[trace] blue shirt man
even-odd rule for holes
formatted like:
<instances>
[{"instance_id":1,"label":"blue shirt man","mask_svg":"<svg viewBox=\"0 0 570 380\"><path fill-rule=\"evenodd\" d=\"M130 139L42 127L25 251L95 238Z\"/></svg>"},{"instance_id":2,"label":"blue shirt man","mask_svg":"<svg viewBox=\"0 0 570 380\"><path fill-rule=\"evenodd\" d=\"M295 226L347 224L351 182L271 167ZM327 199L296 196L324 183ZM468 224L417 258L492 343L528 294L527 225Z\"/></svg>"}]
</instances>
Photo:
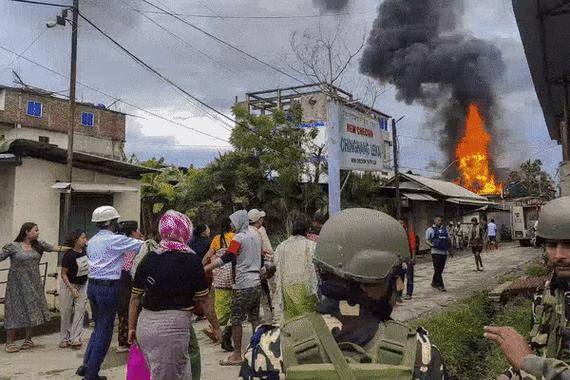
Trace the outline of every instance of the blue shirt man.
<instances>
[{"instance_id":1,"label":"blue shirt man","mask_svg":"<svg viewBox=\"0 0 570 380\"><path fill-rule=\"evenodd\" d=\"M119 284L124 254L134 251L138 253L144 241L114 234L118 229L118 220L120 216L115 208L111 206L103 206L96 209L93 213L92 222L96 223L100 231L90 239L87 249L89 264L88 296L95 325L94 331L90 339L85 353L83 365L79 367L76 373L88 380L101 380L106 378L99 376L99 371L112 339L115 316L117 312L119 297Z\"/></svg>"},{"instance_id":2,"label":"blue shirt man","mask_svg":"<svg viewBox=\"0 0 570 380\"><path fill-rule=\"evenodd\" d=\"M431 249L431 255L434 268L434 273L431 286L443 292L446 291L444 284L442 275L444 270L448 254L449 244L449 235L443 223L443 218L439 216L434 217L434 224L426 230L425 237L426 242Z\"/></svg>"}]
</instances>

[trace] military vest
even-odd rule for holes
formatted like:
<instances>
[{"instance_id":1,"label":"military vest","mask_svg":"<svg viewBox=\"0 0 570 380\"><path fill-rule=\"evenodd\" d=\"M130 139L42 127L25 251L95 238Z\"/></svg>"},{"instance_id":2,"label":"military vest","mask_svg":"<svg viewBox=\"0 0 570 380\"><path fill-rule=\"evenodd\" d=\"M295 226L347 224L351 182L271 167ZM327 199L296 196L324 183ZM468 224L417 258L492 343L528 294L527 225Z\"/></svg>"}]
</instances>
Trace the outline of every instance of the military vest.
<instances>
[{"instance_id":1,"label":"military vest","mask_svg":"<svg viewBox=\"0 0 570 380\"><path fill-rule=\"evenodd\" d=\"M551 293L550 284L549 280L542 295L535 296L535 300L533 306L533 327L530 334L531 338L531 345L538 356L556 358L570 364L570 325L569 321L570 315L570 291L565 291L558 288L554 289L554 294Z\"/></svg>"},{"instance_id":2,"label":"military vest","mask_svg":"<svg viewBox=\"0 0 570 380\"><path fill-rule=\"evenodd\" d=\"M321 315L314 313L308 313L287 321L280 328L275 326L262 326L256 331L246 352L244 364L239 375L245 379L279 379L279 374L284 373L287 380L348 380L369 379L404 380L408 379L429 380L433 379L444 380L448 378L438 349L430 343L427 332L421 328L416 331L401 323L394 321L387 321L380 324L373 340L364 347L349 342L337 343Z\"/></svg>"}]
</instances>

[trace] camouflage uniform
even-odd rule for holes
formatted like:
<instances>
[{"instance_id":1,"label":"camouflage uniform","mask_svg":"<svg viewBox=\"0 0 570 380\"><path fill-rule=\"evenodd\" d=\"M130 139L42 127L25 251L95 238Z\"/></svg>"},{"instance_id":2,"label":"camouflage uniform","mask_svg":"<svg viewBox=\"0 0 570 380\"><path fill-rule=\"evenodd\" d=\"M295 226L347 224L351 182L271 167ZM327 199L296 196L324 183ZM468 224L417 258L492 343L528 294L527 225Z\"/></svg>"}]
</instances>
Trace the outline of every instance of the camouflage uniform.
<instances>
[{"instance_id":1,"label":"camouflage uniform","mask_svg":"<svg viewBox=\"0 0 570 380\"><path fill-rule=\"evenodd\" d=\"M554 275L546 284L544 292L535 296L533 307L533 325L530 335L530 344L535 354L525 357L520 371L509 370L504 374L513 379L540 379L553 380L570 379L570 282L558 278ZM570 197L562 197L549 202L541 210L537 235L540 239L544 239L555 242L570 240Z\"/></svg>"},{"instance_id":2,"label":"camouflage uniform","mask_svg":"<svg viewBox=\"0 0 570 380\"><path fill-rule=\"evenodd\" d=\"M404 230L396 220L380 212L367 209L347 209L327 221L322 230L313 261L321 273L322 291L329 285L329 297L333 288L340 293L335 299L345 299L351 304L359 304L360 315L356 317L341 316L344 322L342 330L329 327L321 314L309 313L289 319L280 326L262 325L256 330L246 352L240 375L244 379L259 379L276 380L282 378L289 380L313 379L318 380L391 379L444 380L448 379L439 350L430 341L427 331L421 328L414 330L403 324L390 319L391 308L386 300L378 299L371 302L367 292L355 295L362 286L388 285L388 296L394 292L398 265L409 256L408 241ZM355 298L344 298L344 294ZM331 317L331 321L341 322Z\"/></svg>"}]
</instances>

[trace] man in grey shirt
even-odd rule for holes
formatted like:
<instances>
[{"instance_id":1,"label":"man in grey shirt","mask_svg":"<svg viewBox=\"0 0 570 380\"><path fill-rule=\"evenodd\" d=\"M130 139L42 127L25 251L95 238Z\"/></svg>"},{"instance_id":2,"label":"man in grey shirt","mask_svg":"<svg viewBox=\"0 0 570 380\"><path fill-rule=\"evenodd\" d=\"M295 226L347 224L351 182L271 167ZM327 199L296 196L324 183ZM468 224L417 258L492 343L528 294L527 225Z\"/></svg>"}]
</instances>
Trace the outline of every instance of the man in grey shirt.
<instances>
[{"instance_id":1,"label":"man in grey shirt","mask_svg":"<svg viewBox=\"0 0 570 380\"><path fill-rule=\"evenodd\" d=\"M434 224L426 230L425 236L425 240L431 249L431 254L434 270L431 286L443 292L446 292L442 276L445 266L449 250L450 241L448 232L443 223L443 218L437 215L434 219Z\"/></svg>"},{"instance_id":2,"label":"man in grey shirt","mask_svg":"<svg viewBox=\"0 0 570 380\"><path fill-rule=\"evenodd\" d=\"M234 350L227 360L220 361L220 365L240 366L242 362L242 347L243 323L247 318L252 325L253 332L260 322L260 317L259 313L261 293L260 276L262 248L262 240L259 233L250 231L248 214L244 209L234 213L229 217L235 229L236 233L224 255L205 268L206 271L210 270L210 266L217 267L230 262L235 263L235 282L232 292L231 319Z\"/></svg>"}]
</instances>

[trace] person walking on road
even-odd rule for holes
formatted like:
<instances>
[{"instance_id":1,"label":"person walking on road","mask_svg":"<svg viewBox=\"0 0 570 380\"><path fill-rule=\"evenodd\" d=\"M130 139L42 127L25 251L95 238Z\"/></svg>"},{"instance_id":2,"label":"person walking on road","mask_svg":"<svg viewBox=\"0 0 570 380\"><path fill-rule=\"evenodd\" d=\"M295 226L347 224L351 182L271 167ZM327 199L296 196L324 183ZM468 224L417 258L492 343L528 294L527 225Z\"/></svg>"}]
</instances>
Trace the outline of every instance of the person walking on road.
<instances>
[{"instance_id":1,"label":"person walking on road","mask_svg":"<svg viewBox=\"0 0 570 380\"><path fill-rule=\"evenodd\" d=\"M208 271L221 266L232 261L236 262L235 282L232 292L231 320L234 351L228 359L221 361L220 365L240 366L242 362L242 347L243 323L247 318L251 324L253 332L260 323L260 300L262 291L260 281L262 242L259 234L249 229L249 220L247 211L241 210L233 213L230 217L236 233L229 247L221 258L217 258L204 269Z\"/></svg>"},{"instance_id":2,"label":"person walking on road","mask_svg":"<svg viewBox=\"0 0 570 380\"><path fill-rule=\"evenodd\" d=\"M133 283L132 294L129 309L129 344L138 343L149 366L152 378L158 380L191 380L193 371L189 346L193 339L191 325L192 311L196 308L203 309L206 315L211 308L208 285L201 260L187 245L192 235L192 223L186 215L169 209L162 217L159 223L159 231L161 238L158 250L147 255L138 267ZM143 310L139 313L141 303Z\"/></svg>"},{"instance_id":3,"label":"person walking on road","mask_svg":"<svg viewBox=\"0 0 570 380\"><path fill-rule=\"evenodd\" d=\"M487 249L493 250L491 249L498 250L497 235L497 226L494 220L495 219L491 219L487 226L487 231L489 248Z\"/></svg>"},{"instance_id":4,"label":"person walking on road","mask_svg":"<svg viewBox=\"0 0 570 380\"><path fill-rule=\"evenodd\" d=\"M248 212L248 216L250 224L250 231L258 233L260 235L262 243L261 274L261 284L262 290L261 301L261 305L263 312L263 321L266 323L272 323L274 311L271 293L275 288L274 279L269 277L273 277L275 266L273 260L273 249L265 228L264 224L266 213L257 209L253 209Z\"/></svg>"},{"instance_id":5,"label":"person walking on road","mask_svg":"<svg viewBox=\"0 0 570 380\"><path fill-rule=\"evenodd\" d=\"M118 308L120 280L125 254L132 252L138 252L143 244L143 241L115 233L119 230L118 220L121 216L113 206L102 206L94 210L91 221L97 225L99 232L90 239L87 249L87 254L89 262L88 296L95 325L86 350L83 363L75 372L87 380L101 380L106 378L99 375L99 371L111 343L115 318Z\"/></svg>"},{"instance_id":6,"label":"person walking on road","mask_svg":"<svg viewBox=\"0 0 570 380\"><path fill-rule=\"evenodd\" d=\"M443 223L443 219L440 215L434 218L434 224L426 230L425 237L425 241L431 249L431 254L434 270L431 286L438 289L440 291L445 292L446 290L443 279L443 273L449 252L450 241L449 240L449 234Z\"/></svg>"},{"instance_id":7,"label":"person walking on road","mask_svg":"<svg viewBox=\"0 0 570 380\"><path fill-rule=\"evenodd\" d=\"M67 235L64 245L71 247L63 256L62 260L61 279L59 286L59 305L61 320L60 326L61 334L60 348L65 348L70 346L73 348L78 348L82 346L81 338L84 330L83 324L87 301L88 258L85 251L85 247L87 242L86 234L82 231L76 230Z\"/></svg>"},{"instance_id":8,"label":"person walking on road","mask_svg":"<svg viewBox=\"0 0 570 380\"><path fill-rule=\"evenodd\" d=\"M299 217L293 222L292 235L278 246L275 253L277 271L276 272L276 283L277 287L276 294L279 313L285 320L301 315L307 312L313 312L317 311L318 301L317 291L318 283L317 276L313 262L313 258L316 244L305 236L310 227L308 218Z\"/></svg>"},{"instance_id":9,"label":"person walking on road","mask_svg":"<svg viewBox=\"0 0 570 380\"><path fill-rule=\"evenodd\" d=\"M118 319L118 346L116 349L116 353L121 353L128 352L130 347L128 343L128 318L129 304L131 295L132 279L133 278L131 272L137 252L132 252L125 254L121 273L119 289L119 303L117 315ZM124 221L120 223L120 233L126 236L143 241L145 236L139 230L138 222L132 220L130 221Z\"/></svg>"},{"instance_id":10,"label":"person walking on road","mask_svg":"<svg viewBox=\"0 0 570 380\"><path fill-rule=\"evenodd\" d=\"M406 293L403 299L406 300L411 300L413 295L414 285L414 271L416 256L416 244L417 246L416 236L413 230L408 224L407 220L402 218L399 221L406 233L408 241L409 246L410 254L409 258L406 263L405 275L406 279Z\"/></svg>"},{"instance_id":11,"label":"person walking on road","mask_svg":"<svg viewBox=\"0 0 570 380\"><path fill-rule=\"evenodd\" d=\"M0 250L0 262L10 257L10 265L5 294L5 312L4 327L6 331L6 353L12 353L33 348L35 344L32 340L32 328L51 321L51 315L45 298L44 287L40 276L39 265L44 252L60 252L69 247L54 246L43 241L39 240L39 230L37 224L28 221L22 225L14 242L6 245ZM15 346L16 334L20 329L25 329L25 339L21 347Z\"/></svg>"},{"instance_id":12,"label":"person walking on road","mask_svg":"<svg viewBox=\"0 0 570 380\"><path fill-rule=\"evenodd\" d=\"M484 243L484 231L482 226L474 216L471 220L471 224L469 228L468 235L468 246L470 246L476 262L477 271L483 271L483 265L481 255L483 249Z\"/></svg>"}]
</instances>

